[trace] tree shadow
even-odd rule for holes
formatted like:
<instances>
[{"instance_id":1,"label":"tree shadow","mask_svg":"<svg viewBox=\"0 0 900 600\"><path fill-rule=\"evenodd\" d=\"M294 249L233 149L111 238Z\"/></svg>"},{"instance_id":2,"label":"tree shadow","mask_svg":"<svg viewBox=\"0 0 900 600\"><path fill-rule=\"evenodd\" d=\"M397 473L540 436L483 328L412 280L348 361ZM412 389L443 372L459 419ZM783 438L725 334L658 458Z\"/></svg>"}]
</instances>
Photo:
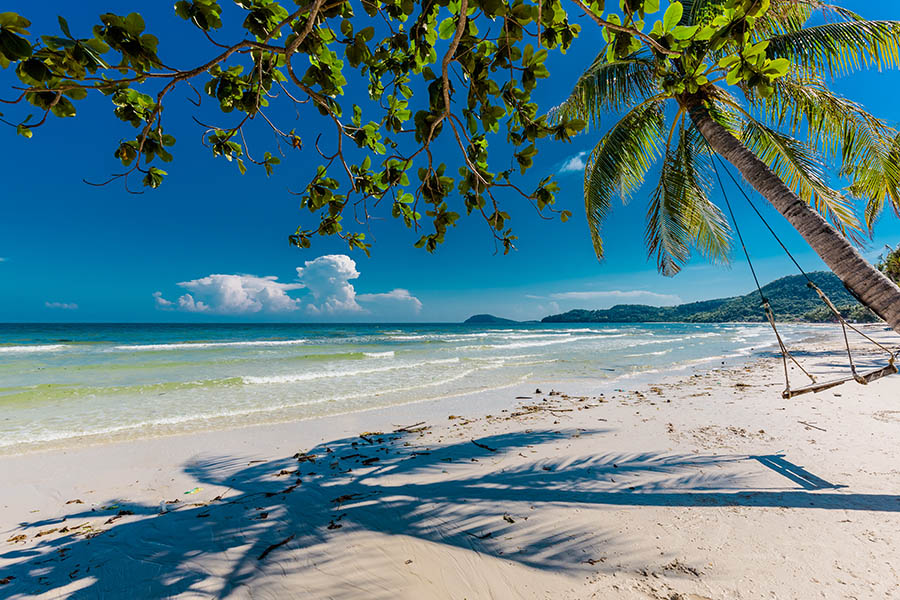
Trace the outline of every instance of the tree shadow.
<instances>
[{"instance_id":1,"label":"tree shadow","mask_svg":"<svg viewBox=\"0 0 900 600\"><path fill-rule=\"evenodd\" d=\"M278 597L397 598L389 573L408 567L413 555L401 554L406 546L428 544L456 556L471 554L513 562L536 569L563 572L586 570L585 549L604 544L635 545L620 534L540 518L544 506L610 509L633 507L783 507L900 512L900 496L847 493L778 455L607 454L552 460L529 457L538 446L590 435L600 443L606 431L563 430L518 432L436 445L420 431L370 435L336 440L279 460L248 463L245 458L223 457L188 463L184 470L204 486L226 486L229 491L209 501L191 503L189 495L159 506L110 502L104 511L74 510L56 522L45 520L22 524L26 542L11 545L0 556L0 577L13 576L0 590L14 598L46 593L47 597L167 597L181 594L226 597L236 593ZM761 489L748 483L760 474L760 465L782 476L783 487ZM57 530L41 535L44 526ZM386 545L385 539L404 542Z\"/></svg>"}]
</instances>

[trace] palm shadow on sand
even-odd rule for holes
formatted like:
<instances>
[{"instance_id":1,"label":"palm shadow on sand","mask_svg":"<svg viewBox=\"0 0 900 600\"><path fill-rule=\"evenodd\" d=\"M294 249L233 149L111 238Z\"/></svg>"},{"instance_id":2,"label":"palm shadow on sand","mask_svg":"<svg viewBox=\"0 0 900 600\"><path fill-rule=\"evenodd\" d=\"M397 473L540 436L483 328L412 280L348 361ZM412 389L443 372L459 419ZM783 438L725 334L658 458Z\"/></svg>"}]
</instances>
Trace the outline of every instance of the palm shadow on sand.
<instances>
[{"instance_id":1,"label":"palm shadow on sand","mask_svg":"<svg viewBox=\"0 0 900 600\"><path fill-rule=\"evenodd\" d=\"M522 564L530 568L566 572L604 569L590 558L608 546L629 544L619 533L541 520L541 506L552 505L576 508L675 507L782 507L900 512L900 496L849 493L778 456L636 454L591 456L560 461L529 459L533 447L562 442L576 436L591 436L602 449L604 430L546 430L512 433L440 445L428 443L421 433L401 432L335 440L290 457L263 463L225 457L187 464L184 469L204 486L225 486L230 490L211 501L192 504L187 495L174 503L157 506L123 503L108 511L74 511L62 521L22 523L28 542L7 545L0 557L9 564L0 577L13 576L0 591L14 597L38 594L76 598L111 597L154 598L182 594L216 598L254 593L254 597L300 597L385 598L398 596L382 573L409 567L412 557L383 551L378 541L395 536ZM749 470L779 472L783 486L766 489L748 486L742 474ZM35 538L38 527L69 528ZM476 477L459 464L483 464ZM79 524L91 522L97 534ZM134 513L114 518L121 509Z\"/></svg>"}]
</instances>

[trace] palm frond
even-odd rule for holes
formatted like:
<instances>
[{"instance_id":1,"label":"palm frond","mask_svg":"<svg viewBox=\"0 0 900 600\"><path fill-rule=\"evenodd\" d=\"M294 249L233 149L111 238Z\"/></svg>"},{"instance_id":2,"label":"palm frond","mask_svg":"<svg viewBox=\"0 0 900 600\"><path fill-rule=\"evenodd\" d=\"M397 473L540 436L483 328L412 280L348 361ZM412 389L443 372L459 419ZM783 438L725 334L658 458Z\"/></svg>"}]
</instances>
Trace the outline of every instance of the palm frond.
<instances>
[{"instance_id":1,"label":"palm frond","mask_svg":"<svg viewBox=\"0 0 900 600\"><path fill-rule=\"evenodd\" d=\"M791 137L784 135L753 119L748 117L746 121L741 141L776 173L803 201L812 206L844 233L854 239L858 239L858 234L861 230L858 218L855 214L851 200L831 188L825 183L822 164L813 150L808 146Z\"/></svg>"},{"instance_id":2,"label":"palm frond","mask_svg":"<svg viewBox=\"0 0 900 600\"><path fill-rule=\"evenodd\" d=\"M774 35L791 33L801 30L815 12L819 12L827 19L839 19L845 21L863 21L862 17L851 11L839 6L819 0L772 0L769 8L757 21L754 25L754 30L761 39L765 39Z\"/></svg>"},{"instance_id":3,"label":"palm frond","mask_svg":"<svg viewBox=\"0 0 900 600\"><path fill-rule=\"evenodd\" d=\"M838 95L829 89L821 79L804 77L794 73L773 82L774 93L771 99L748 95L748 100L765 115L766 119L778 127L786 127L793 137L805 135L814 149L830 157L836 157L841 153L845 154L845 162L859 162L865 160L865 152L875 152L874 144L892 137L896 133L887 123L867 112L860 104Z\"/></svg>"},{"instance_id":4,"label":"palm frond","mask_svg":"<svg viewBox=\"0 0 900 600\"><path fill-rule=\"evenodd\" d=\"M845 75L872 66L882 69L900 67L900 21L850 21L829 23L784 33L770 37L767 52L769 58L786 58L796 67L812 73L827 72L832 77Z\"/></svg>"},{"instance_id":5,"label":"palm frond","mask_svg":"<svg viewBox=\"0 0 900 600\"><path fill-rule=\"evenodd\" d=\"M754 25L754 31L758 36L766 37L798 31L803 27L812 15L815 9L811 4L819 4L815 2L811 2L788 0L773 0L765 14L760 17Z\"/></svg>"},{"instance_id":6,"label":"palm frond","mask_svg":"<svg viewBox=\"0 0 900 600\"><path fill-rule=\"evenodd\" d=\"M709 192L711 188L710 174L713 168L712 159L705 140L697 128L692 125L681 136L685 143L679 147L679 152L682 156L681 163L690 175L692 181L690 211L687 221L694 245L706 259L714 263L727 263L731 243L730 230L727 220L719 207L709 200Z\"/></svg>"},{"instance_id":7,"label":"palm frond","mask_svg":"<svg viewBox=\"0 0 900 600\"><path fill-rule=\"evenodd\" d=\"M722 11L723 7L727 4L727 0L682 0L683 14L681 24L685 26L700 25L705 25L711 22Z\"/></svg>"},{"instance_id":8,"label":"palm frond","mask_svg":"<svg viewBox=\"0 0 900 600\"><path fill-rule=\"evenodd\" d=\"M876 167L852 172L853 181L847 190L853 195L867 200L864 216L866 224L871 232L875 223L883 210L885 202L889 202L896 215L900 217L900 135L897 135L891 142Z\"/></svg>"},{"instance_id":9,"label":"palm frond","mask_svg":"<svg viewBox=\"0 0 900 600\"><path fill-rule=\"evenodd\" d=\"M600 53L594 61L581 76L566 101L547 112L551 121L555 122L562 118L580 118L595 126L599 125L601 114L606 111L622 111L636 105L659 92L654 70L653 60L648 51L638 52L618 61L608 62L605 51Z\"/></svg>"},{"instance_id":10,"label":"palm frond","mask_svg":"<svg viewBox=\"0 0 900 600\"><path fill-rule=\"evenodd\" d=\"M690 257L692 247L696 247L701 253L714 262L726 262L730 245L729 227L720 209L708 199L710 163L702 142L702 137L693 126L686 128L681 124L677 147L667 152L661 171L659 182L652 196L648 208L645 240L650 256L655 255L658 269L665 277L677 274Z\"/></svg>"},{"instance_id":11,"label":"palm frond","mask_svg":"<svg viewBox=\"0 0 900 600\"><path fill-rule=\"evenodd\" d=\"M600 141L590 154L586 164L584 187L586 213L594 249L599 260L603 258L603 245L600 233L602 224L610 210L613 196L619 194L626 198L642 185L645 175L657 158L664 140L665 121L662 101L655 100L640 104L623 117Z\"/></svg>"},{"instance_id":12,"label":"palm frond","mask_svg":"<svg viewBox=\"0 0 900 600\"><path fill-rule=\"evenodd\" d=\"M894 204L900 182L900 163L892 154L896 145L897 132L883 121L868 113L860 104L839 96L827 88L821 80L800 78L792 75L775 81L773 98L750 97L751 102L763 113L767 121L780 128L784 126L793 138L804 136L812 149L830 159L840 159L840 176L850 179L848 190L851 195L869 200L865 217L870 232L886 198Z\"/></svg>"}]
</instances>

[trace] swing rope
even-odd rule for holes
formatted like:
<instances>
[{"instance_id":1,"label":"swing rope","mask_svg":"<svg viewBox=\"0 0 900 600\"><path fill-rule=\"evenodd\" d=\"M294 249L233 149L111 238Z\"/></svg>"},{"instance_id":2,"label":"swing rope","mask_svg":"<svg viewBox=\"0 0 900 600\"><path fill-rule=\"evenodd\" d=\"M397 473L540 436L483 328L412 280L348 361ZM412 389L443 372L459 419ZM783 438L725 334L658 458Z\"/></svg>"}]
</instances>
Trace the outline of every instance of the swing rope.
<instances>
[{"instance_id":1,"label":"swing rope","mask_svg":"<svg viewBox=\"0 0 900 600\"><path fill-rule=\"evenodd\" d=\"M788 350L777 328L771 306L763 291L742 235L724 186L718 169L713 161L714 171L724 198L742 249L751 271L767 318L774 332L782 355L785 378L789 382L788 369L788 358L815 384L816 378L806 370ZM710 148L711 154L721 161L717 154ZM809 282L811 281L801 267L801 271ZM730 174L726 168L726 173Z\"/></svg>"},{"instance_id":2,"label":"swing rope","mask_svg":"<svg viewBox=\"0 0 900 600\"><path fill-rule=\"evenodd\" d=\"M775 334L781 351L785 376L785 390L782 395L787 399L807 391L821 391L840 384L845 380L817 385L817 379L805 369L787 348L777 328L772 308L762 289L728 197L718 168L715 162L717 160L751 208L807 281L807 287L815 291L819 297L830 310L841 325L851 373L852 379L861 384L865 384L880 377L898 372L895 353L857 328L846 320L827 295L815 284L757 208L743 188L705 138L711 155L716 159L711 161L717 180L743 250L758 290L767 319ZM852 330L890 355L888 366L862 376L857 372L849 342L848 328ZM796 390L791 390L789 375L788 360L794 363L811 381L813 385Z\"/></svg>"}]
</instances>

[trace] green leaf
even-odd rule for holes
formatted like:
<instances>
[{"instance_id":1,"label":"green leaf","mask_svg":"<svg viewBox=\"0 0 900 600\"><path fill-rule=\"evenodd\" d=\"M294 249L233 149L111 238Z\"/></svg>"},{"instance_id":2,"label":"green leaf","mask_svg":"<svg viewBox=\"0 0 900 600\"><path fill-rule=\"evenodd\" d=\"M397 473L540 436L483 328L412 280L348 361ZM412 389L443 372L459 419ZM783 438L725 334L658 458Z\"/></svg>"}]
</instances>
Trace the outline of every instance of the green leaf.
<instances>
[{"instance_id":1,"label":"green leaf","mask_svg":"<svg viewBox=\"0 0 900 600\"><path fill-rule=\"evenodd\" d=\"M18 33L27 34L27 28L31 26L31 22L27 19L16 13L12 12L4 12L0 14L0 27Z\"/></svg>"},{"instance_id":2,"label":"green leaf","mask_svg":"<svg viewBox=\"0 0 900 600\"><path fill-rule=\"evenodd\" d=\"M672 36L677 40L686 40L692 38L698 30L698 26L676 26L671 32Z\"/></svg>"},{"instance_id":3,"label":"green leaf","mask_svg":"<svg viewBox=\"0 0 900 600\"><path fill-rule=\"evenodd\" d=\"M58 21L62 32L69 38L73 38L70 32L68 24L65 18L58 16Z\"/></svg>"},{"instance_id":4,"label":"green leaf","mask_svg":"<svg viewBox=\"0 0 900 600\"><path fill-rule=\"evenodd\" d=\"M769 40L763 40L743 49L742 49L741 53L745 58L749 59L755 56L761 55L765 51L769 44Z\"/></svg>"},{"instance_id":5,"label":"green leaf","mask_svg":"<svg viewBox=\"0 0 900 600\"><path fill-rule=\"evenodd\" d=\"M446 17L440 24L438 30L440 39L450 39L454 35L457 24L456 18L452 17Z\"/></svg>"},{"instance_id":6,"label":"green leaf","mask_svg":"<svg viewBox=\"0 0 900 600\"><path fill-rule=\"evenodd\" d=\"M130 13L125 19L125 27L131 33L137 35L144 31L145 27L145 23L142 16L138 13Z\"/></svg>"},{"instance_id":7,"label":"green leaf","mask_svg":"<svg viewBox=\"0 0 900 600\"><path fill-rule=\"evenodd\" d=\"M668 7L664 14L663 21L663 26L665 31L672 31L676 25L680 24L683 14L683 7L681 2L675 1Z\"/></svg>"},{"instance_id":8,"label":"green leaf","mask_svg":"<svg viewBox=\"0 0 900 600\"><path fill-rule=\"evenodd\" d=\"M55 116L62 117L74 117L76 114L76 110L74 106L65 96L59 98L55 105L50 110Z\"/></svg>"},{"instance_id":9,"label":"green leaf","mask_svg":"<svg viewBox=\"0 0 900 600\"><path fill-rule=\"evenodd\" d=\"M32 52L31 44L25 39L11 32L9 29L4 28L0 30L0 55L4 55L8 61L16 61L31 56Z\"/></svg>"},{"instance_id":10,"label":"green leaf","mask_svg":"<svg viewBox=\"0 0 900 600\"><path fill-rule=\"evenodd\" d=\"M772 61L769 61L764 69L764 74L776 77L781 77L787 74L790 69L791 64L789 60L785 58L780 58Z\"/></svg>"}]
</instances>

